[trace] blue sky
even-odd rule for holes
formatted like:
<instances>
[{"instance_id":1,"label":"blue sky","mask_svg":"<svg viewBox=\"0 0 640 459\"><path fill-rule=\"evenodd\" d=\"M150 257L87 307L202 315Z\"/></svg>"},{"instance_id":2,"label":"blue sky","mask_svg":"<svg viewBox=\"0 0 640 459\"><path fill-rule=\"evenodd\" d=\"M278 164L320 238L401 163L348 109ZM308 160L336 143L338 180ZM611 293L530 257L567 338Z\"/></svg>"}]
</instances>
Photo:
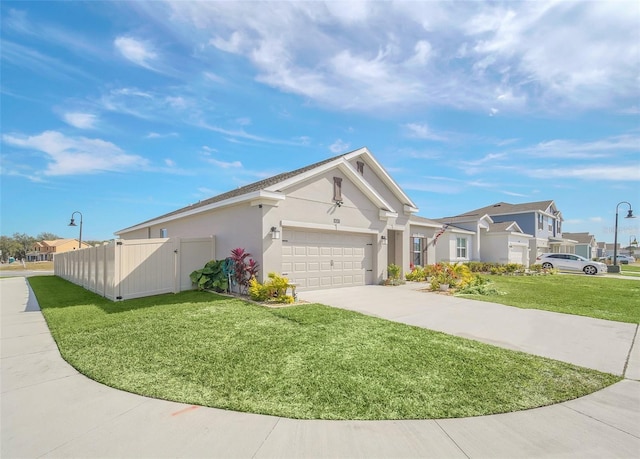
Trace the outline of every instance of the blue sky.
<instances>
[{"instance_id":1,"label":"blue sky","mask_svg":"<svg viewBox=\"0 0 640 459\"><path fill-rule=\"evenodd\" d=\"M419 215L436 219L502 201L516 203L553 199L564 216L564 232L589 231L601 241L612 242L616 204L628 200L640 216L640 3L634 2L295 2L1 2L1 234L53 232L63 237L77 237L77 229L66 226L73 211L83 212L83 239L111 239L117 230L257 180L366 146L420 208ZM619 242L640 235L640 220L620 220Z\"/></svg>"}]
</instances>

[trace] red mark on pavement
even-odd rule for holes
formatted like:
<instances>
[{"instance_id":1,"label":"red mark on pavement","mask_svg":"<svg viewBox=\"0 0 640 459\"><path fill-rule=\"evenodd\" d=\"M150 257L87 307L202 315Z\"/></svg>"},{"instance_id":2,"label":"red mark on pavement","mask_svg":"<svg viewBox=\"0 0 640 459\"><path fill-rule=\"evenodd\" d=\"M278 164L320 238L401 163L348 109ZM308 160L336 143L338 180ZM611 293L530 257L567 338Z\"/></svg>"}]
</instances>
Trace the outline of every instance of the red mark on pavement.
<instances>
[{"instance_id":1,"label":"red mark on pavement","mask_svg":"<svg viewBox=\"0 0 640 459\"><path fill-rule=\"evenodd\" d=\"M193 405L191 406L175 412L170 415L173 416L177 416L187 412L195 410L201 407L197 406L193 406Z\"/></svg>"}]
</instances>

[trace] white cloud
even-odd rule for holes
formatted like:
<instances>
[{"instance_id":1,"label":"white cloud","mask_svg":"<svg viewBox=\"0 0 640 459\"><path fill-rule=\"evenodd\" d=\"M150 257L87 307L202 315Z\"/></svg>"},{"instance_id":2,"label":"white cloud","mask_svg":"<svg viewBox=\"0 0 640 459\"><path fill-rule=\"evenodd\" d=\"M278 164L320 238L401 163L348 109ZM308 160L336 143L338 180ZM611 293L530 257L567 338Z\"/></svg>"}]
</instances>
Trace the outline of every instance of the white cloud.
<instances>
[{"instance_id":1,"label":"white cloud","mask_svg":"<svg viewBox=\"0 0 640 459\"><path fill-rule=\"evenodd\" d=\"M207 162L223 169L238 168L243 168L242 162L238 161L234 161L228 162L217 160L213 158L207 158L206 160Z\"/></svg>"},{"instance_id":2,"label":"white cloud","mask_svg":"<svg viewBox=\"0 0 640 459\"><path fill-rule=\"evenodd\" d=\"M336 154L343 153L347 152L350 146L350 144L345 142L341 139L337 139L334 143L329 146L329 148L331 152Z\"/></svg>"},{"instance_id":3,"label":"white cloud","mask_svg":"<svg viewBox=\"0 0 640 459\"><path fill-rule=\"evenodd\" d=\"M145 137L145 138L150 139L160 138L177 137L179 133L174 132L166 133L167 134L162 134L155 132L149 132Z\"/></svg>"},{"instance_id":4,"label":"white cloud","mask_svg":"<svg viewBox=\"0 0 640 459\"><path fill-rule=\"evenodd\" d=\"M114 39L114 44L118 51L128 60L138 65L148 69L154 70L152 63L157 59L158 55L149 43L127 36L121 36Z\"/></svg>"},{"instance_id":5,"label":"white cloud","mask_svg":"<svg viewBox=\"0 0 640 459\"><path fill-rule=\"evenodd\" d=\"M108 171L122 171L137 170L148 165L148 161L140 156L127 154L113 143L99 139L92 139L84 137L69 137L57 131L46 131L38 135L28 136L17 134L6 134L2 136L3 142L9 145L38 151L44 153L48 160L47 168L42 173L52 176L90 174Z\"/></svg>"},{"instance_id":6,"label":"white cloud","mask_svg":"<svg viewBox=\"0 0 640 459\"><path fill-rule=\"evenodd\" d=\"M63 116L64 121L68 124L77 128L82 129L90 129L94 128L97 119L96 115L87 113L71 112L73 113L65 113Z\"/></svg>"},{"instance_id":7,"label":"white cloud","mask_svg":"<svg viewBox=\"0 0 640 459\"><path fill-rule=\"evenodd\" d=\"M593 181L595 183L607 181L620 182L620 181L637 182L638 178L637 174L629 173L635 167L637 171L637 162L636 164L620 165L615 166L604 164L568 168L566 169L540 168L528 170L529 169L522 170L523 174L531 177L543 179L576 179Z\"/></svg>"},{"instance_id":8,"label":"white cloud","mask_svg":"<svg viewBox=\"0 0 640 459\"><path fill-rule=\"evenodd\" d=\"M405 125L409 132L410 137L428 140L441 141L446 141L448 137L438 134L434 133L426 123L410 123Z\"/></svg>"},{"instance_id":9,"label":"white cloud","mask_svg":"<svg viewBox=\"0 0 640 459\"><path fill-rule=\"evenodd\" d=\"M167 158L164 161L166 166L172 168L176 166L176 162L174 160Z\"/></svg>"},{"instance_id":10,"label":"white cloud","mask_svg":"<svg viewBox=\"0 0 640 459\"><path fill-rule=\"evenodd\" d=\"M457 3L443 2L257 2L176 2L170 2L172 27L182 30L196 29L194 46L208 45L245 58L254 67L257 80L286 92L297 94L322 105L364 111L375 109L401 110L407 107L439 105L472 110L493 115L509 111L538 110L571 112L576 109L609 108L625 109L637 95L637 76L640 70L636 4L632 2L476 2ZM199 39L209 30L216 33Z\"/></svg>"},{"instance_id":11,"label":"white cloud","mask_svg":"<svg viewBox=\"0 0 640 459\"><path fill-rule=\"evenodd\" d=\"M562 158L585 159L590 159L616 157L625 154L637 152L640 144L640 135L621 135L613 137L587 142L584 142L572 140L558 139L539 143L533 146L517 150L518 153L534 156L540 158L551 158L558 159Z\"/></svg>"},{"instance_id":12,"label":"white cloud","mask_svg":"<svg viewBox=\"0 0 640 459\"><path fill-rule=\"evenodd\" d=\"M168 104L172 107L178 109L182 109L187 108L188 104L187 100L183 97L177 96L167 96L165 99Z\"/></svg>"},{"instance_id":13,"label":"white cloud","mask_svg":"<svg viewBox=\"0 0 640 459\"><path fill-rule=\"evenodd\" d=\"M209 43L217 48L230 53L237 53L241 51L243 47L244 40L241 33L235 30L227 40L220 37L216 37L211 39Z\"/></svg>"}]
</instances>

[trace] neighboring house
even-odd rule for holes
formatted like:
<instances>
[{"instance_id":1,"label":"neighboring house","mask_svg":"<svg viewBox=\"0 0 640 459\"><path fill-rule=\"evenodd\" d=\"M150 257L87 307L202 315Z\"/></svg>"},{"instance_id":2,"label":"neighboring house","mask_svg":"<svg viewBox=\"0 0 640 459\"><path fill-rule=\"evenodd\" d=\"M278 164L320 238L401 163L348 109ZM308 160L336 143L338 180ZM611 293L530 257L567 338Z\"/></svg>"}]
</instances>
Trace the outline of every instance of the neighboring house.
<instances>
[{"instance_id":1,"label":"neighboring house","mask_svg":"<svg viewBox=\"0 0 640 459\"><path fill-rule=\"evenodd\" d=\"M562 237L576 241L575 250L575 254L582 256L588 259L598 258L605 255L599 255L598 246L595 237L587 232L571 233L564 232Z\"/></svg>"},{"instance_id":2,"label":"neighboring house","mask_svg":"<svg viewBox=\"0 0 640 459\"><path fill-rule=\"evenodd\" d=\"M480 261L502 263L515 263L529 266L530 262L529 253L530 234L526 234L515 221L496 222L486 213L472 211L459 216L436 219L441 223L448 226L447 232L451 230L450 241L455 240L455 251L451 250L444 252L439 252L440 258L436 261L464 261L456 258L460 256L460 248L466 245L467 259L471 261ZM466 230L466 235L460 234L461 230Z\"/></svg>"},{"instance_id":3,"label":"neighboring house","mask_svg":"<svg viewBox=\"0 0 640 459\"><path fill-rule=\"evenodd\" d=\"M471 217L480 218L485 215L490 217L493 223L503 223L516 222L521 232L532 236L529 240L529 259L534 260L540 253L556 252L574 253L576 241L564 238L562 234L562 215L552 200L519 204L513 204L501 202L468 212L460 216L450 218Z\"/></svg>"},{"instance_id":4,"label":"neighboring house","mask_svg":"<svg viewBox=\"0 0 640 459\"><path fill-rule=\"evenodd\" d=\"M465 262L471 260L474 248L475 232L443 223L439 221L413 215L410 218L411 244L411 252L410 256L411 264L415 266L423 266L440 262Z\"/></svg>"},{"instance_id":5,"label":"neighboring house","mask_svg":"<svg viewBox=\"0 0 640 459\"><path fill-rule=\"evenodd\" d=\"M598 257L604 257L613 256L614 252L614 243L608 243L598 242ZM627 255L637 257L637 246L633 245L626 247L622 247L620 243L618 243L617 250L616 249L617 255Z\"/></svg>"},{"instance_id":6,"label":"neighboring house","mask_svg":"<svg viewBox=\"0 0 640 459\"><path fill-rule=\"evenodd\" d=\"M27 261L52 261L55 254L78 249L79 246L78 239L59 239L57 240L45 240L36 242L32 248L32 250L26 254ZM92 246L83 242L82 244L82 248L87 248Z\"/></svg>"},{"instance_id":7,"label":"neighboring house","mask_svg":"<svg viewBox=\"0 0 640 459\"><path fill-rule=\"evenodd\" d=\"M119 231L114 234L124 239L215 236L216 259L227 258L233 248L242 247L260 264L259 280L264 280L269 272L282 273L301 289L316 289L379 283L387 277L387 265L394 262L406 273L412 263L414 239L426 245L442 224L426 221L413 222L412 216L418 211L417 207L365 147L355 151L334 157L291 172L285 173L236 189Z\"/></svg>"},{"instance_id":8,"label":"neighboring house","mask_svg":"<svg viewBox=\"0 0 640 459\"><path fill-rule=\"evenodd\" d=\"M597 242L597 249L596 256L599 258L608 256L607 255L607 244L604 242Z\"/></svg>"}]
</instances>

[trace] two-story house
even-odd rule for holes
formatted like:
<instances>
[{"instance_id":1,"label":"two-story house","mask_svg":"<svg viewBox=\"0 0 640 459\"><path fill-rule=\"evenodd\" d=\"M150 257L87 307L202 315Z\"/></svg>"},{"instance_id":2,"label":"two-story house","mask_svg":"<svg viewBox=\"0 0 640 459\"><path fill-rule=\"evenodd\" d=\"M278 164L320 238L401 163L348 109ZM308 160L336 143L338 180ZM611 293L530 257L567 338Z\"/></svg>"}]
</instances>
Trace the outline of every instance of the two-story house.
<instances>
[{"instance_id":1,"label":"two-story house","mask_svg":"<svg viewBox=\"0 0 640 459\"><path fill-rule=\"evenodd\" d=\"M501 202L472 211L472 213L489 215L494 223L516 222L523 232L533 236L529 241L530 259L534 260L539 254L550 252L556 253L560 252L571 253L575 252L576 241L564 238L562 234L562 227L563 217L553 200L547 200L518 204L513 204Z\"/></svg>"},{"instance_id":2,"label":"two-story house","mask_svg":"<svg viewBox=\"0 0 640 459\"><path fill-rule=\"evenodd\" d=\"M79 247L78 239L58 239L56 240L45 240L36 242L31 251L27 253L27 261L52 261L55 254L78 249ZM91 246L82 241L81 248L87 248Z\"/></svg>"},{"instance_id":3,"label":"two-story house","mask_svg":"<svg viewBox=\"0 0 640 459\"><path fill-rule=\"evenodd\" d=\"M598 245L596 241L595 236L587 232L567 233L563 233L563 237L567 239L576 241L575 249L575 253L588 259L596 258L599 256L598 251Z\"/></svg>"}]
</instances>

